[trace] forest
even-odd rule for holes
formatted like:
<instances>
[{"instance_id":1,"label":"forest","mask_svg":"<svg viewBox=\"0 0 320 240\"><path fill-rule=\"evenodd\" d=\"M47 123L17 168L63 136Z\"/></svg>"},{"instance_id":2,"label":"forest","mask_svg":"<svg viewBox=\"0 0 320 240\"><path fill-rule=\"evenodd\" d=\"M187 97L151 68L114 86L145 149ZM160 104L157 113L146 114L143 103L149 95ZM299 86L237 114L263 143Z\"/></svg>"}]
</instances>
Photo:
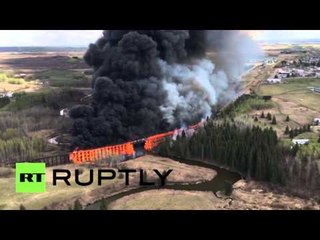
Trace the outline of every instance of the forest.
<instances>
[{"instance_id":1,"label":"forest","mask_svg":"<svg viewBox=\"0 0 320 240\"><path fill-rule=\"evenodd\" d=\"M189 159L203 160L239 172L247 179L251 179L268 182L292 188L312 190L320 189L320 154L317 149L311 146L300 146L296 145L292 147L283 144L278 138L275 131L271 128L261 128L257 126L249 127L232 122L223 122L210 119L205 126L191 136L187 138L184 132L174 141L169 138L162 142L157 149L160 155L165 156L171 156Z\"/></svg>"}]
</instances>

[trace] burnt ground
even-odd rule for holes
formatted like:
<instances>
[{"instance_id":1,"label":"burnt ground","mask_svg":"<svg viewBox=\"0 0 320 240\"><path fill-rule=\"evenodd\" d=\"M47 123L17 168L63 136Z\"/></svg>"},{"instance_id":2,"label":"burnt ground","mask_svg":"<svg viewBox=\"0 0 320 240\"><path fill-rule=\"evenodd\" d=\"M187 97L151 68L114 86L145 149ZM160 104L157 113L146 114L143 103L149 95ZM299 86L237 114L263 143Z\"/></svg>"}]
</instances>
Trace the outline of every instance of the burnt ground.
<instances>
[{"instance_id":1,"label":"burnt ground","mask_svg":"<svg viewBox=\"0 0 320 240\"><path fill-rule=\"evenodd\" d=\"M82 57L84 53L78 52L73 53L69 52L64 53L58 52L60 53L32 53L24 54L4 53L0 53L0 70L6 70L10 69L17 73L29 73L37 71L50 70L61 70L84 69L88 69L90 68L84 61Z\"/></svg>"},{"instance_id":2,"label":"burnt ground","mask_svg":"<svg viewBox=\"0 0 320 240\"><path fill-rule=\"evenodd\" d=\"M43 70L48 69L69 70L70 68L75 69L82 69L90 67L81 59L77 60L76 58L74 63L68 56L38 56L36 57L27 57L23 58L7 59L1 62L4 64L10 66L10 68L15 69L34 69Z\"/></svg>"}]
</instances>

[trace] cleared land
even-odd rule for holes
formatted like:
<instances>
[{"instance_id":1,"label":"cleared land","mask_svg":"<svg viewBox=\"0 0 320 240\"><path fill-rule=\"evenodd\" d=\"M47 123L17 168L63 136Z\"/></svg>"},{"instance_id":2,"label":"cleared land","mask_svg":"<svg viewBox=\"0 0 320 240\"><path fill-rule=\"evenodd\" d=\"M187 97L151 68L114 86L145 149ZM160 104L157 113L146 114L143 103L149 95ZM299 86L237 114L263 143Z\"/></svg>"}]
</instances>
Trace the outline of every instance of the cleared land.
<instances>
[{"instance_id":1,"label":"cleared land","mask_svg":"<svg viewBox=\"0 0 320 240\"><path fill-rule=\"evenodd\" d=\"M261 95L272 95L272 102L276 105L271 109L265 110L264 113L269 112L276 116L277 121L277 125L273 126L278 132L280 136L282 135L284 130L287 125L291 128L299 127L313 122L313 119L320 116L320 94L311 91L308 87L313 87L320 86L320 79L313 78L311 79L288 79L285 83L281 84L267 85L262 85L257 89L257 93ZM254 111L249 113L252 115L258 114L258 117L261 113L261 111ZM290 122L285 122L285 119L288 114L290 118ZM266 122L266 120L258 119L262 122Z\"/></svg>"},{"instance_id":2,"label":"cleared land","mask_svg":"<svg viewBox=\"0 0 320 240\"><path fill-rule=\"evenodd\" d=\"M163 190L152 190L130 195L117 200L115 202L111 203L108 209L113 210L206 210L223 209L228 203L227 201L216 198L212 192L194 191L189 191L171 190L165 189Z\"/></svg>"},{"instance_id":3,"label":"cleared land","mask_svg":"<svg viewBox=\"0 0 320 240\"><path fill-rule=\"evenodd\" d=\"M65 168L74 171L75 167L83 169L83 173L80 178L84 181L89 177L89 169L97 169L97 166L84 165L79 166L71 165L67 165L47 168L46 173L47 185L47 189L45 193L15 193L15 170L0 168L0 209L18 209L21 203L28 209L41 209L45 207L52 209L68 209L73 206L74 202L78 199L83 206L116 193L129 190L129 189L138 187L139 175L134 175L129 179L132 183L131 187L125 186L124 179L118 178L114 180L104 181L102 186L97 186L97 179L94 180L94 184L84 187L76 185L72 179L70 187L62 183L57 186L52 186L51 180L52 178L52 169L57 168ZM150 173L154 169L163 170L168 168L173 169L172 176L168 177L171 183L176 182L190 183L207 181L212 179L217 173L213 170L195 166L186 165L170 159L153 156L145 156L136 159L128 161L119 165L119 168L140 168L146 170ZM148 174L148 181L152 179L152 175ZM111 168L107 166L100 166L100 167Z\"/></svg>"}]
</instances>

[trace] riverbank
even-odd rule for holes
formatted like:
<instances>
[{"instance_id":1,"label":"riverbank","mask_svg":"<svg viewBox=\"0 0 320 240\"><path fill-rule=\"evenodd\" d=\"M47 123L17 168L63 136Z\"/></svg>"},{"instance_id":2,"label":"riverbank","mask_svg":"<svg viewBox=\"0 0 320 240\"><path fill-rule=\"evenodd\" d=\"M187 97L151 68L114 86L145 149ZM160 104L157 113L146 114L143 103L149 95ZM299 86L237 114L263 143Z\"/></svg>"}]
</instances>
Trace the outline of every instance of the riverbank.
<instances>
[{"instance_id":1,"label":"riverbank","mask_svg":"<svg viewBox=\"0 0 320 240\"><path fill-rule=\"evenodd\" d=\"M200 205L207 206L209 202L205 199L210 195L209 198L217 200L223 205L225 205L224 201L220 201L224 199L223 195L220 199L216 194L218 192L223 192L226 187L226 183L232 184L238 181L241 177L238 173L219 167L211 162L192 160L180 159L174 158L176 163L180 162L188 166L204 168L208 170L213 170L217 174L209 181L197 182L186 184L182 183L168 184L160 189L157 187L140 188L131 190L124 193L116 194L114 196L105 198L103 201L104 208L109 210L113 203L123 198L128 199L137 195L141 197L141 202L138 201L138 205L143 204L140 209L149 209L156 206L157 209L165 209L169 206L173 205L173 209L183 209L184 207L187 209L199 209L196 198L200 201ZM167 196L169 200L171 191L178 191L182 194L174 194L177 202L174 200L170 202L160 201L166 199ZM87 210L96 210L100 208L102 202L99 201L86 207ZM157 204L148 204L149 200L153 198L156 203L159 192L161 196L162 190L166 193L164 197L160 196L159 200ZM186 195L186 199L182 203L179 199L184 198L183 194ZM154 195L152 198L149 198L149 193L151 190ZM202 202L199 198L198 194L200 194L204 201ZM188 194L192 192L192 195ZM146 197L144 193L148 195ZM163 204L159 203L163 202Z\"/></svg>"}]
</instances>

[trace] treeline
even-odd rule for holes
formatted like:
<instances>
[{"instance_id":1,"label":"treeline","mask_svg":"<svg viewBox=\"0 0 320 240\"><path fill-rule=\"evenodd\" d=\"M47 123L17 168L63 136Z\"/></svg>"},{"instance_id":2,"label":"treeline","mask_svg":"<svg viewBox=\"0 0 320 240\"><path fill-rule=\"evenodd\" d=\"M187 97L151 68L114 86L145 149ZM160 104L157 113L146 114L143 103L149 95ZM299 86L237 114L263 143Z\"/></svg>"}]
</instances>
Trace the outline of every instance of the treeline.
<instances>
[{"instance_id":1,"label":"treeline","mask_svg":"<svg viewBox=\"0 0 320 240\"><path fill-rule=\"evenodd\" d=\"M184 158L191 158L200 159L213 162L241 172L245 176L259 180L282 184L285 182L285 175L283 169L283 164L285 157L290 154L290 150L278 143L277 133L270 128L261 129L260 127L240 127L235 124L225 123L218 124L210 120L207 124L190 138L187 138L184 133L175 141L167 140L160 144L159 149L159 154L166 156L176 156Z\"/></svg>"},{"instance_id":2,"label":"treeline","mask_svg":"<svg viewBox=\"0 0 320 240\"><path fill-rule=\"evenodd\" d=\"M287 179L288 177L287 185L293 189L297 190L298 192L302 190L304 192L312 192L317 191L319 194L320 188L320 143L310 143L306 145L297 145L293 148L296 153L296 157L290 160L291 161L286 161Z\"/></svg>"},{"instance_id":3,"label":"treeline","mask_svg":"<svg viewBox=\"0 0 320 240\"><path fill-rule=\"evenodd\" d=\"M58 109L65 108L67 104L71 106L81 100L85 95L84 93L78 90L71 89L65 88L66 89L50 90L45 90L37 92L28 93L24 92L14 93L13 97L14 101L10 102L6 107L8 111L9 110L18 111L36 106L40 106L50 108L56 110L60 110Z\"/></svg>"},{"instance_id":4,"label":"treeline","mask_svg":"<svg viewBox=\"0 0 320 240\"><path fill-rule=\"evenodd\" d=\"M219 123L210 120L205 126L189 138L183 133L174 141L168 138L158 146L159 155L166 156L173 156L185 158L197 159L212 162L218 165L227 167L237 171L247 178L274 183L289 187L295 191L301 190L304 192L308 191L311 192L320 189L320 144L316 143L300 146L296 145L291 148L281 143L278 139L275 131L271 128L262 128L254 126L252 128L240 126L233 123Z\"/></svg>"},{"instance_id":5,"label":"treeline","mask_svg":"<svg viewBox=\"0 0 320 240\"><path fill-rule=\"evenodd\" d=\"M64 131L62 132L70 131L72 122L69 118L62 118L58 116L59 112L49 108L38 106L36 106L25 110L9 112L0 112L0 132L3 132L10 128L17 129L25 133L47 129L55 129L59 131Z\"/></svg>"},{"instance_id":6,"label":"treeline","mask_svg":"<svg viewBox=\"0 0 320 240\"><path fill-rule=\"evenodd\" d=\"M311 132L311 126L309 123L308 125L304 125L304 126L300 128L291 129L290 130L288 126L286 126L284 133L284 134L289 136L292 139L302 133L309 132Z\"/></svg>"},{"instance_id":7,"label":"treeline","mask_svg":"<svg viewBox=\"0 0 320 240\"><path fill-rule=\"evenodd\" d=\"M47 143L42 139L38 138L33 138L21 137L19 138L14 138L7 140L0 139L0 166L2 163L9 162L18 162L30 160L41 156L41 154L45 151L47 147Z\"/></svg>"}]
</instances>

